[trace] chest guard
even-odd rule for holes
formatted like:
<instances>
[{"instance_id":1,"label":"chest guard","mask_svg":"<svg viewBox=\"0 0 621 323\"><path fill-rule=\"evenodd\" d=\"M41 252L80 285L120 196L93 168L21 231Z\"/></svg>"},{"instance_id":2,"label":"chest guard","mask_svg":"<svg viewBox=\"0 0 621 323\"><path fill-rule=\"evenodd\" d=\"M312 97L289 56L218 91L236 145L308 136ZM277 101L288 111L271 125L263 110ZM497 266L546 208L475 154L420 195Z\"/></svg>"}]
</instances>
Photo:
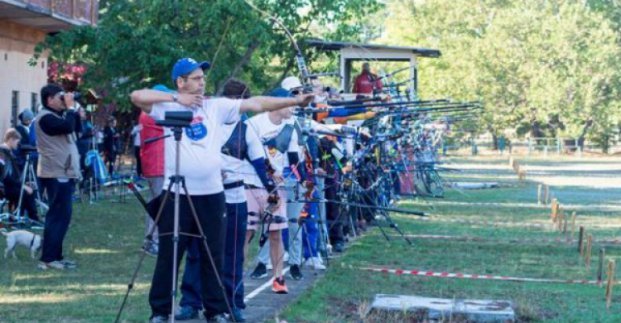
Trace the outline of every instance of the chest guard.
<instances>
[{"instance_id":1,"label":"chest guard","mask_svg":"<svg viewBox=\"0 0 621 323\"><path fill-rule=\"evenodd\" d=\"M247 126L244 122L238 122L229 138L220 151L224 154L235 158L241 160L248 158L248 148L246 140L246 136Z\"/></svg>"},{"instance_id":2,"label":"chest guard","mask_svg":"<svg viewBox=\"0 0 621 323\"><path fill-rule=\"evenodd\" d=\"M267 141L263 144L270 148L274 148L281 153L287 152L292 136L294 129L293 125L287 124L283 128L278 135Z\"/></svg>"}]
</instances>

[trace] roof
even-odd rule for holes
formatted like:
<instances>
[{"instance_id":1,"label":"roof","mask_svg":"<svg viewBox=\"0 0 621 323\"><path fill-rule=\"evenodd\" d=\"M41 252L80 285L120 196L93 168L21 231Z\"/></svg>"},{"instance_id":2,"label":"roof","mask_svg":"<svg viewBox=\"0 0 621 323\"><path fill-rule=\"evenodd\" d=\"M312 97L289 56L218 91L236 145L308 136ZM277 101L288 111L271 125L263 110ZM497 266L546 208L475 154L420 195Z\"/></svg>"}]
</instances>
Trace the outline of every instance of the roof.
<instances>
[{"instance_id":1,"label":"roof","mask_svg":"<svg viewBox=\"0 0 621 323\"><path fill-rule=\"evenodd\" d=\"M4 20L38 29L48 33L55 32L68 29L74 26L95 25L97 20L98 6L98 0L64 1L36 1L14 0L0 0L0 20Z\"/></svg>"},{"instance_id":2,"label":"roof","mask_svg":"<svg viewBox=\"0 0 621 323\"><path fill-rule=\"evenodd\" d=\"M325 51L336 51L345 48L363 48L367 50L384 50L401 51L410 52L420 57L437 58L441 56L440 50L436 49L421 48L415 47L396 46L373 44L367 44L347 42L329 41L315 39L305 41L307 45Z\"/></svg>"}]
</instances>

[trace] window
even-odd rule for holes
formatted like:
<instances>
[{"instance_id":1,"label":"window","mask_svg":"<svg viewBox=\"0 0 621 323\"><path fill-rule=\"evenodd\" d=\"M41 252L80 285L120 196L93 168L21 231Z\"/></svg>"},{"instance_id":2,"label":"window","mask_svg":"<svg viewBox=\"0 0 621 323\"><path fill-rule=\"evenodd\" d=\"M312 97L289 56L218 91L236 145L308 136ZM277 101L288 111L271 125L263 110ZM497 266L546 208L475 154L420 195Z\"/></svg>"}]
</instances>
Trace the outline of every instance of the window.
<instances>
[{"instance_id":1,"label":"window","mask_svg":"<svg viewBox=\"0 0 621 323\"><path fill-rule=\"evenodd\" d=\"M17 91L12 91L11 112L11 124L12 128L17 126L17 119L19 108L19 92Z\"/></svg>"},{"instance_id":2,"label":"window","mask_svg":"<svg viewBox=\"0 0 621 323\"><path fill-rule=\"evenodd\" d=\"M38 112L38 97L37 93L31 92L31 111L36 115Z\"/></svg>"}]
</instances>

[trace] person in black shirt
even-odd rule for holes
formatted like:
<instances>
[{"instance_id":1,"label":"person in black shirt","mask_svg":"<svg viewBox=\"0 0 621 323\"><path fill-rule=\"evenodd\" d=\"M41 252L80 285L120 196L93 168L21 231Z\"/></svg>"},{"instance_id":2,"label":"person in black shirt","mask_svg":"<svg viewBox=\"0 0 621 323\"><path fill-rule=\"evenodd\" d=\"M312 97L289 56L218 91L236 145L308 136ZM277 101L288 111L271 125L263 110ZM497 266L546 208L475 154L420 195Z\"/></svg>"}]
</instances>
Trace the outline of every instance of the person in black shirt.
<instances>
[{"instance_id":1,"label":"person in black shirt","mask_svg":"<svg viewBox=\"0 0 621 323\"><path fill-rule=\"evenodd\" d=\"M4 167L2 179L2 183L4 187L4 192L7 199L12 204L17 207L20 201L20 194L22 194L22 199L20 207L20 213L27 212L29 218L35 221L39 221L33 188L26 184L22 185L22 173L15 156L12 151L16 149L22 137L16 129L9 128L4 136L4 142L0 146L0 160Z\"/></svg>"}]
</instances>

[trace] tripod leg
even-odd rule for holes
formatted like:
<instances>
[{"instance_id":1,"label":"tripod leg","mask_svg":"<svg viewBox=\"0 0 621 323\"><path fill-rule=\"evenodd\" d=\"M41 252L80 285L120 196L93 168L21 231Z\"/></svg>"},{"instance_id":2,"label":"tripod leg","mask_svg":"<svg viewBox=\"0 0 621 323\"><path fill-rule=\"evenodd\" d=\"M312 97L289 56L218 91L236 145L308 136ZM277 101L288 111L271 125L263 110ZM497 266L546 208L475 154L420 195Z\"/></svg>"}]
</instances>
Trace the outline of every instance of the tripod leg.
<instances>
[{"instance_id":1,"label":"tripod leg","mask_svg":"<svg viewBox=\"0 0 621 323\"><path fill-rule=\"evenodd\" d=\"M119 321L127 301L129 294L133 288L135 282L137 278L138 273L146 256L146 252L142 252L139 261L132 275L131 279L116 317L115 322L118 323ZM171 188L173 183L171 182L162 199L159 206L158 211L154 220L153 226L150 228L149 232L146 237L150 238L156 229L159 222L166 202L169 196Z\"/></svg>"},{"instance_id":2,"label":"tripod leg","mask_svg":"<svg viewBox=\"0 0 621 323\"><path fill-rule=\"evenodd\" d=\"M414 245L413 244L410 239L406 236L404 234L400 228L398 226L392 219L388 214L386 211L381 211L382 214L389 224L389 226L399 233L404 240L410 245Z\"/></svg>"}]
</instances>

